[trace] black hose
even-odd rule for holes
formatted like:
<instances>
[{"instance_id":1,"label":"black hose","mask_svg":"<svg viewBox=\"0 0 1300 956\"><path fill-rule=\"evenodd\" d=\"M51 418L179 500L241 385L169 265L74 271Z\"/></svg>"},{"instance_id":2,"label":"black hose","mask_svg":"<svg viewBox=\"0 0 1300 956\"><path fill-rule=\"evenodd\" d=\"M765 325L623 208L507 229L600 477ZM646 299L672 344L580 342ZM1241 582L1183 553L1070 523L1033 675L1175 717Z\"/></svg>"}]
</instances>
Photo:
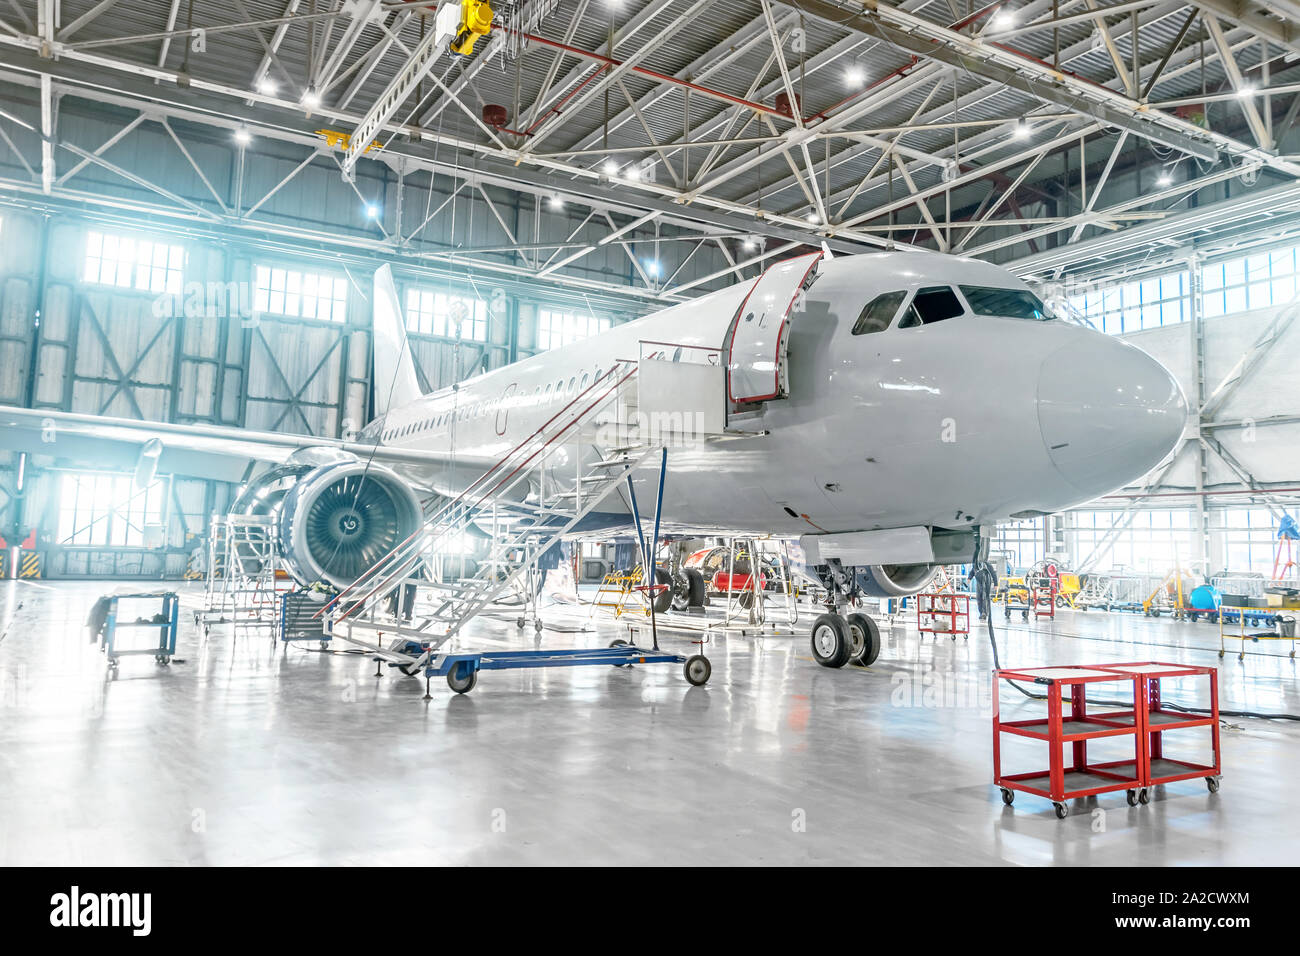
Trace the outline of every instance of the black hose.
<instances>
[{"instance_id":1,"label":"black hose","mask_svg":"<svg viewBox=\"0 0 1300 956\"><path fill-rule=\"evenodd\" d=\"M1001 669L992 612L992 586L993 570L986 560L981 559L981 539L978 527L975 531L975 552L973 557L971 578L975 583L977 591L977 605L987 610L986 624L996 670ZM1300 715L1283 713L1273 714L1245 711L1231 711L1220 709L1219 716L1279 720L1300 720ZM1210 714L1210 709L1182 706L1163 700L1161 706L1185 713ZM1047 701L1047 696L1027 690L1014 680L1008 680L1010 684L1028 699ZM1109 701L1085 698L1087 703L1108 706L1132 707L1132 702Z\"/></svg>"}]
</instances>

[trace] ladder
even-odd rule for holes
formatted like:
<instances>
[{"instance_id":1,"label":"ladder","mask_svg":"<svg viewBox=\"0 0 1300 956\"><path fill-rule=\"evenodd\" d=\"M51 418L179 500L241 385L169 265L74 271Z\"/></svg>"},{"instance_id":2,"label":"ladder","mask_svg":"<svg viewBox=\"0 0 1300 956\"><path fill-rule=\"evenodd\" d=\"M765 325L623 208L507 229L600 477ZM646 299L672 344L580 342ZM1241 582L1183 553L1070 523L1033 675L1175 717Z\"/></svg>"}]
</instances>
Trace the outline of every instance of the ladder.
<instances>
[{"instance_id":1,"label":"ladder","mask_svg":"<svg viewBox=\"0 0 1300 956\"><path fill-rule=\"evenodd\" d=\"M279 594L291 584L286 577L282 588L277 574L281 566L275 539L275 515L230 514L212 518L208 538L208 564L203 608L194 617L206 636L213 625L230 623L238 627L270 626L276 622Z\"/></svg>"},{"instance_id":2,"label":"ladder","mask_svg":"<svg viewBox=\"0 0 1300 956\"><path fill-rule=\"evenodd\" d=\"M412 673L427 664L442 645L456 636L466 624L532 572L540 558L612 494L658 447L643 439L625 411L634 404L638 362L624 360L617 363L493 465L457 497L436 507L415 531L322 608L326 633L364 648ZM491 519L496 531L487 555L473 574L446 580L443 572L460 556L457 546L471 526ZM405 621L403 611L410 588L420 605ZM562 451L574 460L560 466L556 459ZM573 471L558 476L561 467Z\"/></svg>"}]
</instances>

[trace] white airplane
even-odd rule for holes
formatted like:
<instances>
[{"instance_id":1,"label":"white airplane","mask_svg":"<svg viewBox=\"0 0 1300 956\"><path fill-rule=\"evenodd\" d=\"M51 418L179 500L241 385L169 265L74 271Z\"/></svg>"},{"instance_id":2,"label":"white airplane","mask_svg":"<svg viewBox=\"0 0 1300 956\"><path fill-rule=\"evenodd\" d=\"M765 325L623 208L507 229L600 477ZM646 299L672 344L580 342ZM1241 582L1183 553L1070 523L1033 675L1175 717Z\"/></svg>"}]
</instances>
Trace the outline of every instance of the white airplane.
<instances>
[{"instance_id":1,"label":"white airplane","mask_svg":"<svg viewBox=\"0 0 1300 956\"><path fill-rule=\"evenodd\" d=\"M247 486L235 510L279 504L282 552L303 584L323 580L342 588L419 526L422 494L457 495L615 365L650 351L656 359L715 362L727 426L754 435L672 449L661 512L663 530L676 535L745 534L795 539L828 592L828 612L813 623L813 654L827 666L874 660L879 638L868 618L841 613L854 596L896 597L924 590L940 565L967 562L997 522L1058 512L1122 487L1156 466L1173 448L1187 423L1187 404L1173 376L1145 352L1113 337L1051 315L1029 287L1005 270L980 261L925 253L888 252L830 259L815 253L775 264L759 277L423 396L409 355L397 296L387 266L375 274L375 419L350 441L0 407L1 448L100 460L109 443L127 447L144 469L217 476L220 461L272 465ZM617 502L584 520L584 533L630 530L627 502Z\"/></svg>"}]
</instances>

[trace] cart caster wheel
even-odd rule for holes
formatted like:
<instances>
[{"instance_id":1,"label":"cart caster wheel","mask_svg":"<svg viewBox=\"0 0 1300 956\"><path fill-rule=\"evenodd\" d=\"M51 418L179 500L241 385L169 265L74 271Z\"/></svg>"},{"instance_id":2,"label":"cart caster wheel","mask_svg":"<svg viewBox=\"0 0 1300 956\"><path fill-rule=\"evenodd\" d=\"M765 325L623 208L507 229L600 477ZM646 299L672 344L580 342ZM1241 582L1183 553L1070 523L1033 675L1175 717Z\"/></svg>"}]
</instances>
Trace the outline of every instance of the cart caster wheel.
<instances>
[{"instance_id":1,"label":"cart caster wheel","mask_svg":"<svg viewBox=\"0 0 1300 956\"><path fill-rule=\"evenodd\" d=\"M523 629L526 625L526 619L523 617L519 617L516 621L516 625L518 629Z\"/></svg>"},{"instance_id":2,"label":"cart caster wheel","mask_svg":"<svg viewBox=\"0 0 1300 956\"><path fill-rule=\"evenodd\" d=\"M1147 788L1143 788L1138 791L1138 800L1140 804L1145 805L1149 804L1150 800L1150 793Z\"/></svg>"},{"instance_id":3,"label":"cart caster wheel","mask_svg":"<svg viewBox=\"0 0 1300 956\"><path fill-rule=\"evenodd\" d=\"M1014 801L1014 791L1006 788L1001 788L1001 794L1003 803L1008 806L1012 805Z\"/></svg>"},{"instance_id":4,"label":"cart caster wheel","mask_svg":"<svg viewBox=\"0 0 1300 956\"><path fill-rule=\"evenodd\" d=\"M1220 786L1219 778L1215 777L1207 777L1206 780L1207 788L1210 793L1215 793L1219 792Z\"/></svg>"},{"instance_id":5,"label":"cart caster wheel","mask_svg":"<svg viewBox=\"0 0 1300 956\"><path fill-rule=\"evenodd\" d=\"M448 672L446 679L451 690L458 694L465 694L471 691L476 685L478 673L476 670L469 670L468 674L462 677L458 677L457 673L462 668L458 667Z\"/></svg>"},{"instance_id":6,"label":"cart caster wheel","mask_svg":"<svg viewBox=\"0 0 1300 956\"><path fill-rule=\"evenodd\" d=\"M1028 620L1028 612L1023 612L1022 615L1022 621L1027 622Z\"/></svg>"},{"instance_id":7,"label":"cart caster wheel","mask_svg":"<svg viewBox=\"0 0 1300 956\"><path fill-rule=\"evenodd\" d=\"M540 619L536 619L534 623L534 628L535 632L539 634L543 631L544 627L543 623Z\"/></svg>"},{"instance_id":8,"label":"cart caster wheel","mask_svg":"<svg viewBox=\"0 0 1300 956\"><path fill-rule=\"evenodd\" d=\"M616 639L608 645L611 648L628 646L630 642L620 639ZM630 663L617 663L610 666L617 668L626 668L630 669L633 665Z\"/></svg>"},{"instance_id":9,"label":"cart caster wheel","mask_svg":"<svg viewBox=\"0 0 1300 956\"><path fill-rule=\"evenodd\" d=\"M1132 789L1126 790L1126 799L1129 806L1134 808L1138 803L1138 798L1137 791Z\"/></svg>"},{"instance_id":10,"label":"cart caster wheel","mask_svg":"<svg viewBox=\"0 0 1300 956\"><path fill-rule=\"evenodd\" d=\"M1055 814L1058 819L1065 819L1068 814L1068 807L1063 803L1053 803Z\"/></svg>"},{"instance_id":11,"label":"cart caster wheel","mask_svg":"<svg viewBox=\"0 0 1300 956\"><path fill-rule=\"evenodd\" d=\"M711 675L711 662L703 655L695 655L687 659L684 665L684 674L687 681L694 686L702 686L707 683Z\"/></svg>"},{"instance_id":12,"label":"cart caster wheel","mask_svg":"<svg viewBox=\"0 0 1300 956\"><path fill-rule=\"evenodd\" d=\"M1221 652L1218 652L1218 658L1223 659L1225 655L1223 651L1219 651Z\"/></svg>"}]
</instances>

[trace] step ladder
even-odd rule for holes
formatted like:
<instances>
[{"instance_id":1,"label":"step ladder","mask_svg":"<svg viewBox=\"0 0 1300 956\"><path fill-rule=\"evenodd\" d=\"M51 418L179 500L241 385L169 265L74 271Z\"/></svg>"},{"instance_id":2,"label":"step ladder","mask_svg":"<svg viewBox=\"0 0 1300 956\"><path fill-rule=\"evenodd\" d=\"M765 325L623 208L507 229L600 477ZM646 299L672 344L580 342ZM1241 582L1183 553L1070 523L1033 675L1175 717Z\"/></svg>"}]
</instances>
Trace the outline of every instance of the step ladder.
<instances>
[{"instance_id":1,"label":"step ladder","mask_svg":"<svg viewBox=\"0 0 1300 956\"><path fill-rule=\"evenodd\" d=\"M376 563L322 609L327 634L359 646L413 674L418 671L471 620L526 578L530 581L541 557L614 493L660 446L641 439L628 409L635 406L636 361L620 361L492 466L459 496L433 509L416 531ZM473 574L447 580L444 572L462 557L457 546L471 526L492 521L495 533L488 553ZM409 621L404 619L410 588L415 592ZM563 451L567 464L557 461Z\"/></svg>"}]
</instances>

